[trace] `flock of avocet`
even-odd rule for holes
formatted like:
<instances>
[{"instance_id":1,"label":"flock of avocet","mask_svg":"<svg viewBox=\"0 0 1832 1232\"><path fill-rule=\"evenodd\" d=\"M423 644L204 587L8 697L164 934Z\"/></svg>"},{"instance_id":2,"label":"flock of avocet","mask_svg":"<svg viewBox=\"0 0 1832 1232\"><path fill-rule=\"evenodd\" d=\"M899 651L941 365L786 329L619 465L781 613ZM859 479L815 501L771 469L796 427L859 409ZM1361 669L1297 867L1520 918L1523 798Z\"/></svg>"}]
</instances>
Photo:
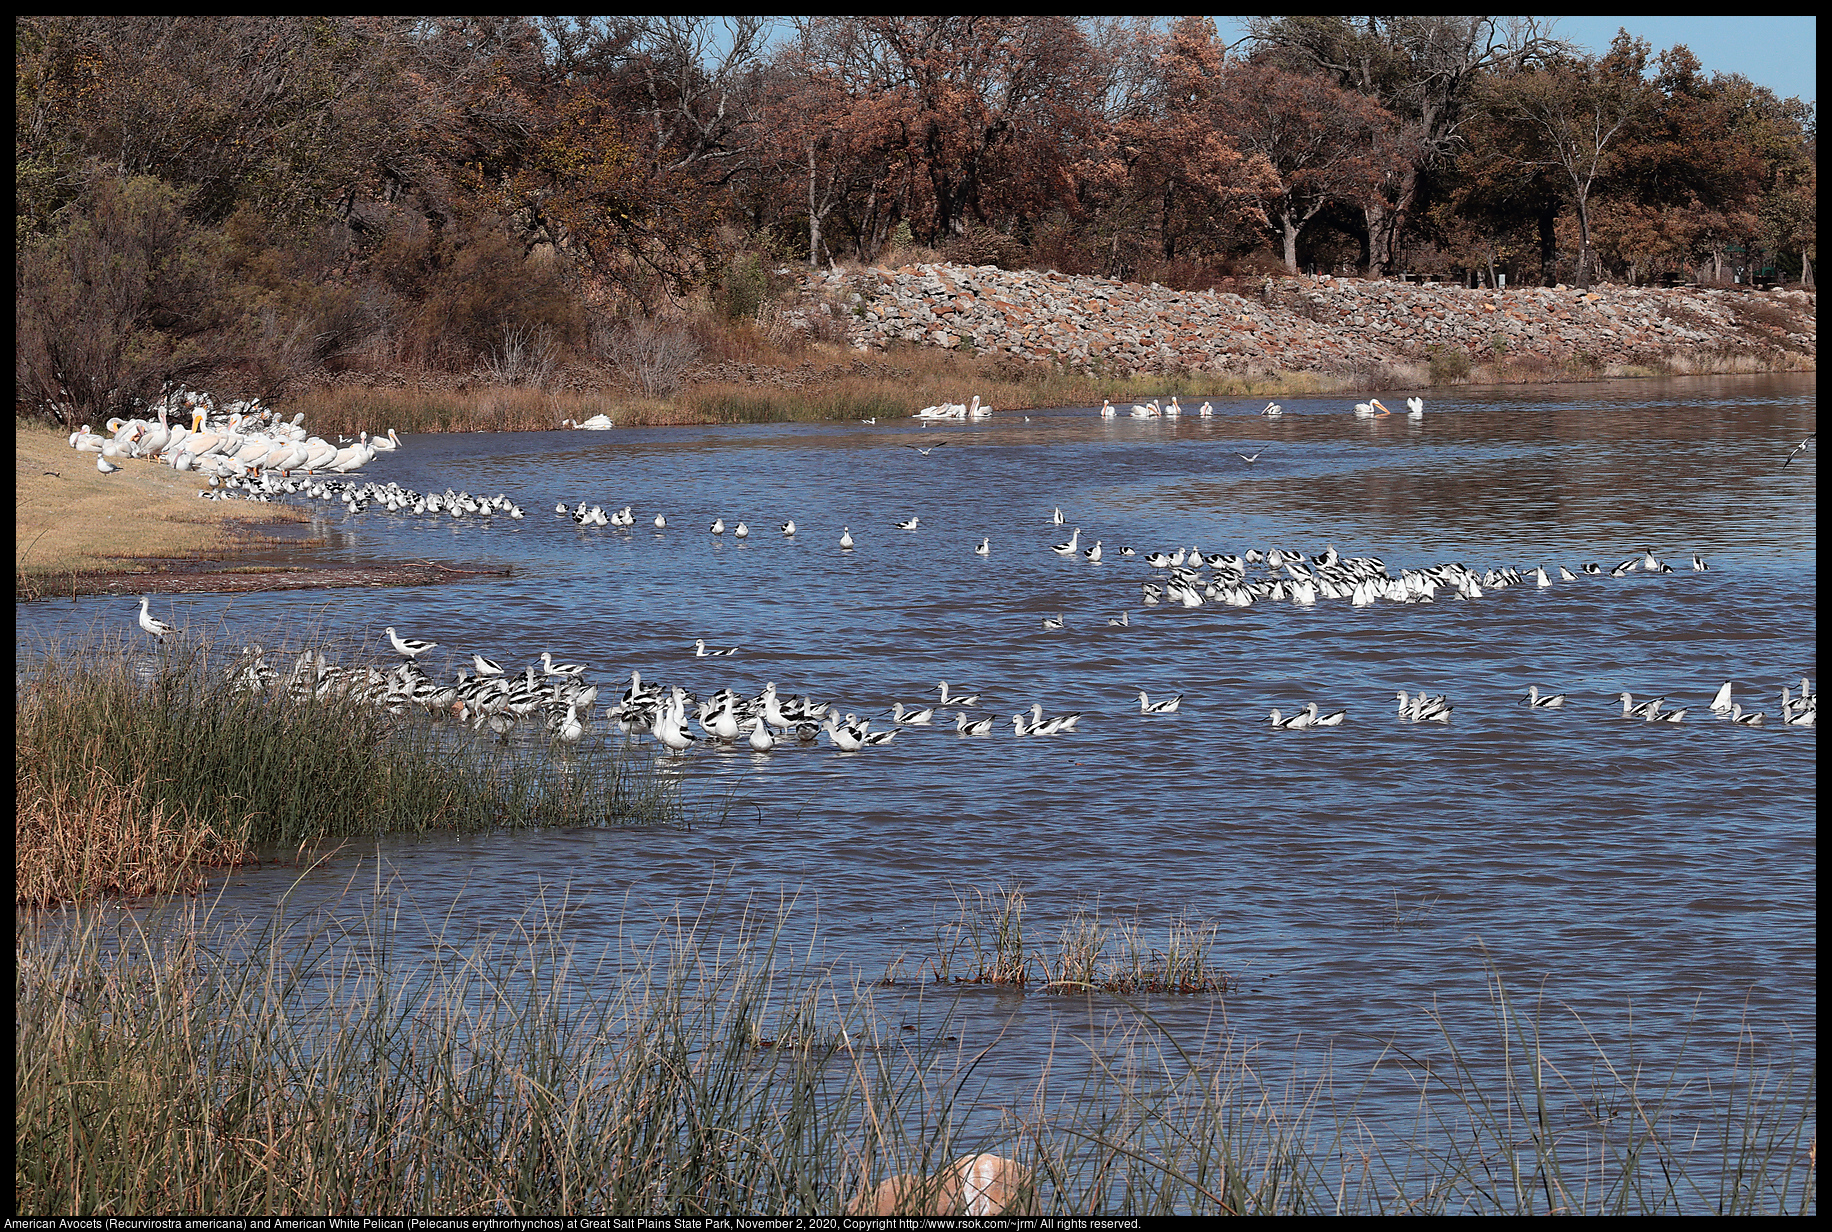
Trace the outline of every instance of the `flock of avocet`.
<instances>
[{"instance_id":1,"label":"flock of avocet","mask_svg":"<svg viewBox=\"0 0 1832 1232\"><path fill-rule=\"evenodd\" d=\"M1491 569L1480 575L1457 562L1391 575L1378 557L1344 557L1331 545L1315 556L1281 547L1207 556L1197 546L1144 554L1122 547L1118 553L1164 573L1140 584L1147 607L1172 599L1180 607L1287 602L1305 607L1327 598L1362 607L1381 600L1428 604L1442 588L1464 601L1533 580L1538 589L1555 584L1542 566L1525 576L1513 569ZM599 687L585 682L586 665L555 663L549 651L518 674L475 652L449 684L441 685L417 664L438 643L404 638L389 626L384 633L404 661L389 671L370 665L345 670L316 653L300 655L281 687L296 695L348 694L404 715L414 709L445 715L507 741L520 722L540 713L552 740L574 746L592 729ZM953 694L944 680L935 705L891 704L889 727L874 731L871 720L804 696L783 697L773 681L751 697L725 687L702 701L683 687L646 685L634 670L628 688L604 712L604 720L625 738L650 735L675 755L702 741L768 753L784 740L813 745L823 733L833 747L845 753L891 742L904 728L933 728L937 708L954 708L957 736L987 736L996 726L976 694ZM1447 696L1398 690L1396 719L1412 723L1449 723L1456 708ZM1343 726L1347 709L1326 712L1312 700L1290 713L1274 708L1268 718L1272 730L1297 731ZM1041 702L1011 716L1011 731L1022 738L1076 731L1081 712L1046 716ZM1627 692L1616 694L1624 718L1673 724L1684 721L1688 708L1664 708L1666 695L1637 703ZM280 680L259 647L250 647L230 675L239 688L264 689ZM1797 697L1783 687L1779 712L1783 726L1814 727L1817 697L1804 677ZM1710 712L1742 727L1761 727L1768 717L1732 700L1732 682L1723 682L1707 705ZM1647 549L1609 569L1587 564L1585 574L1620 578L1634 572L1673 573ZM1561 710L1567 695L1544 693L1532 683L1521 700L1536 710ZM1138 692L1140 715L1176 715L1182 695L1157 700ZM143 595L139 624L162 639L174 629L151 615ZM695 658L733 656L740 647L713 649L701 637L692 644ZM1061 615L1042 618L1045 632L1063 630L1067 622ZM1076 555L1078 531L1055 552ZM1560 567L1560 580L1580 583L1580 576ZM1706 561L1694 555L1692 570L1708 571ZM1059 507L1051 512L1052 525L1066 521ZM1130 624L1125 611L1107 625ZM1101 558L1092 550L1080 554L1096 565Z\"/></svg>"}]
</instances>

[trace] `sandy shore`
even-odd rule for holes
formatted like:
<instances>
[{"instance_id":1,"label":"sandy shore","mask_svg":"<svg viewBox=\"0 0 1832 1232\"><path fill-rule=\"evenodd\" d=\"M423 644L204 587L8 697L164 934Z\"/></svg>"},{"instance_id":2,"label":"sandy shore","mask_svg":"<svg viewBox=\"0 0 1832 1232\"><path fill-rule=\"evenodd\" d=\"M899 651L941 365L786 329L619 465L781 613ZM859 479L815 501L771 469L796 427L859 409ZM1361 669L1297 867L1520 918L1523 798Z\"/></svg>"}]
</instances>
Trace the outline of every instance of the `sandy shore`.
<instances>
[{"instance_id":1,"label":"sandy shore","mask_svg":"<svg viewBox=\"0 0 1832 1232\"><path fill-rule=\"evenodd\" d=\"M428 561L318 567L313 561L316 543L281 531L310 521L310 513L290 504L199 500L206 478L142 460L123 459L121 471L105 475L96 470L96 454L73 451L64 432L19 420L16 429L16 597L22 599L97 594L228 592L331 587L431 584L488 575ZM299 559L282 564L248 562L249 555L267 555L282 546Z\"/></svg>"}]
</instances>

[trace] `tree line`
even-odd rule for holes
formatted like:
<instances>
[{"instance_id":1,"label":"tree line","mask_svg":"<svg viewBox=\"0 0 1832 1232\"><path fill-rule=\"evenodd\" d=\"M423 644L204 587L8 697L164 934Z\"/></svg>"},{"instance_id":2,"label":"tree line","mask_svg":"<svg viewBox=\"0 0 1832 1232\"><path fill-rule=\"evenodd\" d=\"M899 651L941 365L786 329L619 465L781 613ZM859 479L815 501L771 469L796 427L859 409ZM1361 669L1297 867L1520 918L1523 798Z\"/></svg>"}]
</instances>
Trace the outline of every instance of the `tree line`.
<instances>
[{"instance_id":1,"label":"tree line","mask_svg":"<svg viewBox=\"0 0 1832 1232\"><path fill-rule=\"evenodd\" d=\"M872 261L929 250L940 257L1198 286L1232 275L1317 270L1526 282L1776 277L1810 282L1815 251L1816 132L1812 108L1733 75L1709 74L1683 45L1659 53L1623 32L1603 55L1585 55L1535 19L1487 17L1261 17L1238 46L1223 45L1210 19L1021 17L525 18L55 16L16 18L16 298L21 397L99 405L150 382L233 362L268 380L360 350L396 363L464 366L518 332L589 351L616 311L646 319L693 302L753 314L782 264Z\"/></svg>"}]
</instances>

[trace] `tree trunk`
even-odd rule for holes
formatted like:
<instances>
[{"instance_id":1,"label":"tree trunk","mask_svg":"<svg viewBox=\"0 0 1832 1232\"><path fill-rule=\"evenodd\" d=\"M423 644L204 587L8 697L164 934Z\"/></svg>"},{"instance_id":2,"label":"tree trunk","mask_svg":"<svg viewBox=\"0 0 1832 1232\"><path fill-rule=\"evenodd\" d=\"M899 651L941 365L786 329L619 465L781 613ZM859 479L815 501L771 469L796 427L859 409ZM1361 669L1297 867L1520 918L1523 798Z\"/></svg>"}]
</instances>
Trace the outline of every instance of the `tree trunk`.
<instances>
[{"instance_id":1,"label":"tree trunk","mask_svg":"<svg viewBox=\"0 0 1832 1232\"><path fill-rule=\"evenodd\" d=\"M1803 248L1802 255L1802 288L1811 291L1814 287L1814 283L1810 258Z\"/></svg>"},{"instance_id":2,"label":"tree trunk","mask_svg":"<svg viewBox=\"0 0 1832 1232\"><path fill-rule=\"evenodd\" d=\"M1575 195L1575 203L1579 232L1579 249L1574 280L1575 285L1582 289L1588 289L1592 284L1593 277L1591 267L1594 260L1588 223L1587 194L1580 193Z\"/></svg>"},{"instance_id":3,"label":"tree trunk","mask_svg":"<svg viewBox=\"0 0 1832 1232\"><path fill-rule=\"evenodd\" d=\"M1299 232L1298 227L1289 213L1279 215L1283 234L1285 263L1290 273L1299 274L1297 259L1297 240Z\"/></svg>"},{"instance_id":4,"label":"tree trunk","mask_svg":"<svg viewBox=\"0 0 1832 1232\"><path fill-rule=\"evenodd\" d=\"M818 267L818 256L822 239L822 218L816 207L816 184L817 178L815 152L815 143L810 141L807 148L808 158L808 190L809 264L812 269Z\"/></svg>"}]
</instances>

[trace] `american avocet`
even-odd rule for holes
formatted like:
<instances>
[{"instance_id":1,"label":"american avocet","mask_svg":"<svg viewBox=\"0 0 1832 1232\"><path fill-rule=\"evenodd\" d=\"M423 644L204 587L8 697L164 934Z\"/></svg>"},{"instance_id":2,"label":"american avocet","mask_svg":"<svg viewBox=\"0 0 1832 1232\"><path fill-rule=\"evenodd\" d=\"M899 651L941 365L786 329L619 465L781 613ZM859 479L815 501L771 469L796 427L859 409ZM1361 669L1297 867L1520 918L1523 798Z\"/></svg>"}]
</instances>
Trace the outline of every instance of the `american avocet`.
<instances>
[{"instance_id":1,"label":"american avocet","mask_svg":"<svg viewBox=\"0 0 1832 1232\"><path fill-rule=\"evenodd\" d=\"M1627 718L1636 717L1645 718L1652 713L1657 712L1664 701L1665 697L1656 697L1636 704L1631 693L1625 691L1616 694L1622 705L1622 717Z\"/></svg>"},{"instance_id":2,"label":"american avocet","mask_svg":"<svg viewBox=\"0 0 1832 1232\"><path fill-rule=\"evenodd\" d=\"M1524 700L1533 708L1559 708L1563 706L1566 696L1562 694L1541 697L1537 685L1530 685Z\"/></svg>"},{"instance_id":3,"label":"american avocet","mask_svg":"<svg viewBox=\"0 0 1832 1232\"><path fill-rule=\"evenodd\" d=\"M1651 713L1646 717L1646 721L1655 722L1681 723L1688 711L1682 708L1673 710Z\"/></svg>"},{"instance_id":4,"label":"american avocet","mask_svg":"<svg viewBox=\"0 0 1832 1232\"><path fill-rule=\"evenodd\" d=\"M1568 569L1561 565L1559 568L1559 575L1561 580L1568 581L1577 580L1575 575L1571 573Z\"/></svg>"},{"instance_id":5,"label":"american avocet","mask_svg":"<svg viewBox=\"0 0 1832 1232\"><path fill-rule=\"evenodd\" d=\"M586 670L586 666L581 664L553 663L551 652L543 651L540 656L544 674L548 676L567 677L575 678L581 676Z\"/></svg>"},{"instance_id":6,"label":"american avocet","mask_svg":"<svg viewBox=\"0 0 1832 1232\"><path fill-rule=\"evenodd\" d=\"M160 639L176 631L174 626L152 617L150 613L148 597L143 595L140 599L139 625L143 630Z\"/></svg>"},{"instance_id":7,"label":"american avocet","mask_svg":"<svg viewBox=\"0 0 1832 1232\"><path fill-rule=\"evenodd\" d=\"M1053 617L1047 616L1041 618L1041 628L1045 631L1061 630L1064 626L1063 615L1059 613Z\"/></svg>"},{"instance_id":8,"label":"american avocet","mask_svg":"<svg viewBox=\"0 0 1832 1232\"><path fill-rule=\"evenodd\" d=\"M1068 541L1060 544L1054 545L1052 549L1059 555L1070 556L1078 552L1079 527L1076 527Z\"/></svg>"},{"instance_id":9,"label":"american avocet","mask_svg":"<svg viewBox=\"0 0 1832 1232\"><path fill-rule=\"evenodd\" d=\"M718 657L734 655L738 648L734 647L721 650L708 650L704 638L697 638L694 643L696 657Z\"/></svg>"},{"instance_id":10,"label":"american avocet","mask_svg":"<svg viewBox=\"0 0 1832 1232\"><path fill-rule=\"evenodd\" d=\"M1661 572L1662 563L1653 554L1651 548L1646 548L1644 552L1644 556L1641 562L1642 568L1650 572Z\"/></svg>"},{"instance_id":11,"label":"american avocet","mask_svg":"<svg viewBox=\"0 0 1832 1232\"><path fill-rule=\"evenodd\" d=\"M966 711L962 711L957 714L957 732L964 736L976 736L988 734L992 727L994 720L990 717L975 721L970 721Z\"/></svg>"},{"instance_id":12,"label":"american avocet","mask_svg":"<svg viewBox=\"0 0 1832 1232\"><path fill-rule=\"evenodd\" d=\"M1536 587L1541 588L1547 588L1551 586L1551 581L1542 566L1535 566L1534 574L1536 581Z\"/></svg>"},{"instance_id":13,"label":"american avocet","mask_svg":"<svg viewBox=\"0 0 1832 1232\"><path fill-rule=\"evenodd\" d=\"M894 722L899 724L916 725L930 725L936 708L932 707L919 710L911 709L906 710L900 700L893 703L892 712Z\"/></svg>"},{"instance_id":14,"label":"american avocet","mask_svg":"<svg viewBox=\"0 0 1832 1232\"><path fill-rule=\"evenodd\" d=\"M844 527L842 536L839 542L839 546L845 550L851 550L854 546L854 542L848 527Z\"/></svg>"},{"instance_id":15,"label":"american avocet","mask_svg":"<svg viewBox=\"0 0 1832 1232\"><path fill-rule=\"evenodd\" d=\"M990 549L989 546L989 537L983 537L981 544L974 549L974 553L984 556L989 556Z\"/></svg>"},{"instance_id":16,"label":"american avocet","mask_svg":"<svg viewBox=\"0 0 1832 1232\"><path fill-rule=\"evenodd\" d=\"M1162 714L1175 713L1178 709L1182 695L1176 695L1168 699L1152 702L1145 691L1141 690L1138 694L1141 714Z\"/></svg>"},{"instance_id":17,"label":"american avocet","mask_svg":"<svg viewBox=\"0 0 1832 1232\"><path fill-rule=\"evenodd\" d=\"M767 729L765 717L759 713L753 720L748 742L753 750L760 753L769 753L774 747L776 742L774 737Z\"/></svg>"},{"instance_id":18,"label":"american avocet","mask_svg":"<svg viewBox=\"0 0 1832 1232\"><path fill-rule=\"evenodd\" d=\"M1733 681L1725 681L1718 689L1709 705L1709 709L1714 713L1724 714L1729 712L1732 707L1731 697Z\"/></svg>"},{"instance_id":19,"label":"american avocet","mask_svg":"<svg viewBox=\"0 0 1832 1232\"><path fill-rule=\"evenodd\" d=\"M1109 618L1107 622L1108 626L1123 627L1129 627L1130 623L1128 611L1122 611L1119 617Z\"/></svg>"},{"instance_id":20,"label":"american avocet","mask_svg":"<svg viewBox=\"0 0 1832 1232\"><path fill-rule=\"evenodd\" d=\"M1094 546L1083 553L1086 558L1092 563L1099 563L1102 557L1102 543L1098 539Z\"/></svg>"},{"instance_id":21,"label":"american avocet","mask_svg":"<svg viewBox=\"0 0 1832 1232\"><path fill-rule=\"evenodd\" d=\"M1065 524L1065 516L1058 506L1053 509L1052 518L1052 523L1058 525Z\"/></svg>"},{"instance_id":22,"label":"american avocet","mask_svg":"<svg viewBox=\"0 0 1832 1232\"><path fill-rule=\"evenodd\" d=\"M1303 730L1312 726L1313 721L1307 711L1301 711L1287 718L1282 713L1280 709L1275 708L1269 712L1269 722L1271 727L1276 730Z\"/></svg>"},{"instance_id":23,"label":"american avocet","mask_svg":"<svg viewBox=\"0 0 1832 1232\"><path fill-rule=\"evenodd\" d=\"M1692 566L1694 571L1702 572L1708 571L1709 566L1700 555L1695 554L1692 559Z\"/></svg>"},{"instance_id":24,"label":"american avocet","mask_svg":"<svg viewBox=\"0 0 1832 1232\"><path fill-rule=\"evenodd\" d=\"M653 525L658 531L666 528L667 523L664 515L659 512L653 520Z\"/></svg>"},{"instance_id":25,"label":"american avocet","mask_svg":"<svg viewBox=\"0 0 1832 1232\"><path fill-rule=\"evenodd\" d=\"M501 677L504 673L504 669L498 664L478 654L473 654L473 664L477 677Z\"/></svg>"},{"instance_id":26,"label":"american avocet","mask_svg":"<svg viewBox=\"0 0 1832 1232\"><path fill-rule=\"evenodd\" d=\"M1745 712L1739 704L1733 704L1730 718L1734 724L1748 726L1762 726L1765 718L1764 714L1760 712Z\"/></svg>"},{"instance_id":27,"label":"american avocet","mask_svg":"<svg viewBox=\"0 0 1832 1232\"><path fill-rule=\"evenodd\" d=\"M1346 709L1333 712L1327 715L1319 715L1319 708L1316 702L1307 703L1306 712L1311 720L1311 725L1315 727L1332 727L1342 725L1346 717Z\"/></svg>"},{"instance_id":28,"label":"american avocet","mask_svg":"<svg viewBox=\"0 0 1832 1232\"><path fill-rule=\"evenodd\" d=\"M793 520L789 520L781 525L780 530L785 537L793 537L796 532L796 526Z\"/></svg>"},{"instance_id":29,"label":"american avocet","mask_svg":"<svg viewBox=\"0 0 1832 1232\"><path fill-rule=\"evenodd\" d=\"M962 708L977 705L981 702L979 694L965 695L950 695L948 682L944 680L939 682L937 687L941 698L940 704L946 706L953 706Z\"/></svg>"},{"instance_id":30,"label":"american avocet","mask_svg":"<svg viewBox=\"0 0 1832 1232\"><path fill-rule=\"evenodd\" d=\"M748 537L749 533L748 526L742 521L737 524L734 533L735 537L739 539L744 539Z\"/></svg>"},{"instance_id":31,"label":"american avocet","mask_svg":"<svg viewBox=\"0 0 1832 1232\"><path fill-rule=\"evenodd\" d=\"M895 528L907 530L916 530L919 525L919 516L913 516L905 520L895 523Z\"/></svg>"},{"instance_id":32,"label":"american avocet","mask_svg":"<svg viewBox=\"0 0 1832 1232\"><path fill-rule=\"evenodd\" d=\"M716 519L714 523L709 527L710 533L716 535L722 535L725 529L725 526L722 517Z\"/></svg>"},{"instance_id":33,"label":"american avocet","mask_svg":"<svg viewBox=\"0 0 1832 1232\"><path fill-rule=\"evenodd\" d=\"M846 752L857 752L864 744L863 733L856 729L847 727L841 723L837 715L829 714L823 727L835 747Z\"/></svg>"},{"instance_id":34,"label":"american avocet","mask_svg":"<svg viewBox=\"0 0 1832 1232\"><path fill-rule=\"evenodd\" d=\"M1059 731L1074 730L1080 716L1080 711L1052 717L1046 722L1043 717L1043 708L1041 702L1034 702L1031 707L1032 729L1034 734L1054 734Z\"/></svg>"},{"instance_id":35,"label":"american avocet","mask_svg":"<svg viewBox=\"0 0 1832 1232\"><path fill-rule=\"evenodd\" d=\"M398 636L393 626L387 626L385 630L394 649L400 654L409 659L415 659L421 654L438 646L436 642L412 639L404 639Z\"/></svg>"}]
</instances>

